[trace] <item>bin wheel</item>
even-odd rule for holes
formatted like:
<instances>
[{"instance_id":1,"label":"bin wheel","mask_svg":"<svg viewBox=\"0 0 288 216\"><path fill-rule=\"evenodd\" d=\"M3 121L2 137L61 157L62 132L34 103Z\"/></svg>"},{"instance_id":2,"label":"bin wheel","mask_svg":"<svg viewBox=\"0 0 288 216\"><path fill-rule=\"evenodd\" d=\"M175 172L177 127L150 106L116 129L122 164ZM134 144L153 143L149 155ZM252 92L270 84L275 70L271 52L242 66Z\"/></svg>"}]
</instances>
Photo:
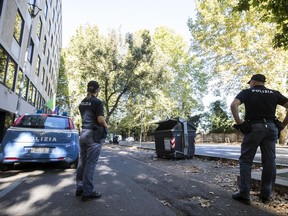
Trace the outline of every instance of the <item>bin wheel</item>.
<instances>
[{"instance_id":1,"label":"bin wheel","mask_svg":"<svg viewBox=\"0 0 288 216\"><path fill-rule=\"evenodd\" d=\"M7 171L13 169L14 163L4 164L5 163L0 163L0 170L3 171Z\"/></svg>"}]
</instances>

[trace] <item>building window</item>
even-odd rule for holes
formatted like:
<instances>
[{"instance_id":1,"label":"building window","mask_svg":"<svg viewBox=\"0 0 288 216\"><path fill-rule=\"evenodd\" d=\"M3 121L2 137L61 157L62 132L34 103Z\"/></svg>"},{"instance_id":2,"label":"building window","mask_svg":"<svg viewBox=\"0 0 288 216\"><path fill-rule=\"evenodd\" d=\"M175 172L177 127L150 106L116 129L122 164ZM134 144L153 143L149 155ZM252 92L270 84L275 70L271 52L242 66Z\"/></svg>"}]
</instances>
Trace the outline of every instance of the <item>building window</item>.
<instances>
[{"instance_id":1,"label":"building window","mask_svg":"<svg viewBox=\"0 0 288 216\"><path fill-rule=\"evenodd\" d=\"M48 52L46 64L48 65L50 57L50 50L48 50Z\"/></svg>"},{"instance_id":2,"label":"building window","mask_svg":"<svg viewBox=\"0 0 288 216\"><path fill-rule=\"evenodd\" d=\"M14 85L16 70L16 63L10 58L9 58L7 70L5 78L5 84L7 87L8 88L13 91L14 89Z\"/></svg>"},{"instance_id":3,"label":"building window","mask_svg":"<svg viewBox=\"0 0 288 216\"><path fill-rule=\"evenodd\" d=\"M50 60L49 72L51 75L52 67L52 60Z\"/></svg>"},{"instance_id":4,"label":"building window","mask_svg":"<svg viewBox=\"0 0 288 216\"><path fill-rule=\"evenodd\" d=\"M28 102L32 105L36 104L35 103L36 89L34 85L30 82L28 94Z\"/></svg>"},{"instance_id":5,"label":"building window","mask_svg":"<svg viewBox=\"0 0 288 216\"><path fill-rule=\"evenodd\" d=\"M14 91L15 87L16 73L17 66L15 61L10 57L4 49L0 46L0 82L2 83L8 88L13 91Z\"/></svg>"},{"instance_id":6,"label":"building window","mask_svg":"<svg viewBox=\"0 0 288 216\"><path fill-rule=\"evenodd\" d=\"M46 19L47 19L48 11L48 4L46 0L44 12L45 18Z\"/></svg>"},{"instance_id":7,"label":"building window","mask_svg":"<svg viewBox=\"0 0 288 216\"><path fill-rule=\"evenodd\" d=\"M38 96L40 97L39 100L40 100L39 104L39 108L41 108L42 109L44 105L45 101L43 97L41 96L43 95Z\"/></svg>"},{"instance_id":8,"label":"building window","mask_svg":"<svg viewBox=\"0 0 288 216\"><path fill-rule=\"evenodd\" d=\"M24 28L24 20L19 11L18 9L16 16L16 19L14 27L14 31L13 35L18 44L21 45L22 39Z\"/></svg>"},{"instance_id":9,"label":"building window","mask_svg":"<svg viewBox=\"0 0 288 216\"><path fill-rule=\"evenodd\" d=\"M55 51L55 46L53 44L53 50L52 53L54 57Z\"/></svg>"},{"instance_id":10,"label":"building window","mask_svg":"<svg viewBox=\"0 0 288 216\"><path fill-rule=\"evenodd\" d=\"M22 95L23 99L27 101L28 90L29 84L29 80L27 76L25 75L24 83L23 88Z\"/></svg>"},{"instance_id":11,"label":"building window","mask_svg":"<svg viewBox=\"0 0 288 216\"><path fill-rule=\"evenodd\" d=\"M45 35L43 46L43 53L45 54L46 51L47 39Z\"/></svg>"},{"instance_id":12,"label":"building window","mask_svg":"<svg viewBox=\"0 0 288 216\"><path fill-rule=\"evenodd\" d=\"M39 101L40 93L38 90L36 93L35 105L36 109L39 109Z\"/></svg>"},{"instance_id":13,"label":"building window","mask_svg":"<svg viewBox=\"0 0 288 216\"><path fill-rule=\"evenodd\" d=\"M28 56L27 57L29 62L32 63L33 56L34 50L34 43L32 39L30 41L30 45L28 49Z\"/></svg>"},{"instance_id":14,"label":"building window","mask_svg":"<svg viewBox=\"0 0 288 216\"><path fill-rule=\"evenodd\" d=\"M35 72L38 77L40 72L41 59L38 55L38 57L36 67L36 68Z\"/></svg>"},{"instance_id":15,"label":"building window","mask_svg":"<svg viewBox=\"0 0 288 216\"><path fill-rule=\"evenodd\" d=\"M50 83L49 82L48 91L48 96L50 96L50 89L51 91L50 87Z\"/></svg>"},{"instance_id":16,"label":"building window","mask_svg":"<svg viewBox=\"0 0 288 216\"><path fill-rule=\"evenodd\" d=\"M48 82L48 77L46 76L45 89L46 93L47 92Z\"/></svg>"},{"instance_id":17,"label":"building window","mask_svg":"<svg viewBox=\"0 0 288 216\"><path fill-rule=\"evenodd\" d=\"M29 84L29 80L27 76L25 74L23 85L22 93L22 97L26 102L27 98L28 88ZM20 92L20 88L22 81L23 75L23 71L21 70L19 70L17 84L16 88L16 92L19 96Z\"/></svg>"},{"instance_id":18,"label":"building window","mask_svg":"<svg viewBox=\"0 0 288 216\"><path fill-rule=\"evenodd\" d=\"M53 45L53 42L54 38L52 34L50 47L54 46Z\"/></svg>"},{"instance_id":19,"label":"building window","mask_svg":"<svg viewBox=\"0 0 288 216\"><path fill-rule=\"evenodd\" d=\"M0 18L2 14L3 1L5 0L0 0Z\"/></svg>"},{"instance_id":20,"label":"building window","mask_svg":"<svg viewBox=\"0 0 288 216\"><path fill-rule=\"evenodd\" d=\"M43 86L45 78L46 73L45 75L45 69L43 68L42 76L41 83Z\"/></svg>"},{"instance_id":21,"label":"building window","mask_svg":"<svg viewBox=\"0 0 288 216\"><path fill-rule=\"evenodd\" d=\"M23 77L23 71L21 70L19 70L18 73L17 83L15 92L19 95L20 94L20 90ZM23 92L22 90L22 94L23 96Z\"/></svg>"},{"instance_id":22,"label":"building window","mask_svg":"<svg viewBox=\"0 0 288 216\"><path fill-rule=\"evenodd\" d=\"M36 0L28 0L29 7L28 11L29 9L29 13L31 17L33 13L34 13L32 7L33 9L36 4Z\"/></svg>"},{"instance_id":23,"label":"building window","mask_svg":"<svg viewBox=\"0 0 288 216\"><path fill-rule=\"evenodd\" d=\"M52 21L54 22L55 18L55 9L53 9Z\"/></svg>"},{"instance_id":24,"label":"building window","mask_svg":"<svg viewBox=\"0 0 288 216\"><path fill-rule=\"evenodd\" d=\"M39 20L37 28L37 35L40 41L41 36L43 23L42 24L42 20L40 17Z\"/></svg>"},{"instance_id":25,"label":"building window","mask_svg":"<svg viewBox=\"0 0 288 216\"><path fill-rule=\"evenodd\" d=\"M6 68L8 58L7 54L2 48L1 46L0 48L0 82L3 83L4 83L4 80Z\"/></svg>"},{"instance_id":26,"label":"building window","mask_svg":"<svg viewBox=\"0 0 288 216\"><path fill-rule=\"evenodd\" d=\"M50 36L51 28L51 21L49 20L48 33Z\"/></svg>"},{"instance_id":27,"label":"building window","mask_svg":"<svg viewBox=\"0 0 288 216\"><path fill-rule=\"evenodd\" d=\"M34 102L33 103L34 107L37 107L37 102L38 92L35 86L34 90L35 90L34 98Z\"/></svg>"},{"instance_id":28,"label":"building window","mask_svg":"<svg viewBox=\"0 0 288 216\"><path fill-rule=\"evenodd\" d=\"M41 95L39 91L37 91L36 101L34 102L36 102L35 107L38 109L42 108L41 107Z\"/></svg>"}]
</instances>

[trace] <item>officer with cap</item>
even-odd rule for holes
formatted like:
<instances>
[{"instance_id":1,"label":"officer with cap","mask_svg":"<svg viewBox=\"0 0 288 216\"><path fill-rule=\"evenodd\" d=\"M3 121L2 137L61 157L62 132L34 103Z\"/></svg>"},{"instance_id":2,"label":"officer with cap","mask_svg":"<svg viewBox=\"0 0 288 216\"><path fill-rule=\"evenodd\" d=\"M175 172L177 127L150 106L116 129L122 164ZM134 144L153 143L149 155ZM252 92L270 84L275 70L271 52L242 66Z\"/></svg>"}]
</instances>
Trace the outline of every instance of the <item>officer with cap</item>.
<instances>
[{"instance_id":1,"label":"officer with cap","mask_svg":"<svg viewBox=\"0 0 288 216\"><path fill-rule=\"evenodd\" d=\"M107 130L108 126L104 118L104 113L102 101L96 97L99 95L100 88L97 81L90 81L87 86L87 95L81 102L79 106L79 110L81 115L82 121L82 129L80 135L80 154L79 163L77 168L76 179L76 196L82 196L82 201L88 201L86 200L96 199L101 197L101 193L94 190L93 177L96 165L98 161L103 143L107 134Z\"/></svg>"},{"instance_id":2,"label":"officer with cap","mask_svg":"<svg viewBox=\"0 0 288 216\"><path fill-rule=\"evenodd\" d=\"M288 98L284 96L278 91L266 88L264 85L266 80L265 76L261 74L254 74L249 81L250 88L241 91L234 99L230 106L232 114L236 123L235 128L238 128L244 135L243 141L241 145L241 154L239 159L240 171L239 191L232 195L233 199L245 204L250 205L251 175L251 167L258 147L259 145L261 151L262 165L263 169L261 178L260 199L263 203L268 203L273 190L274 183L276 178L275 147L278 137L278 133L288 125L288 116L287 112L283 122L275 121L275 114L277 105L280 105L288 109ZM240 119L238 107L243 103L245 107L245 115L244 120Z\"/></svg>"}]
</instances>

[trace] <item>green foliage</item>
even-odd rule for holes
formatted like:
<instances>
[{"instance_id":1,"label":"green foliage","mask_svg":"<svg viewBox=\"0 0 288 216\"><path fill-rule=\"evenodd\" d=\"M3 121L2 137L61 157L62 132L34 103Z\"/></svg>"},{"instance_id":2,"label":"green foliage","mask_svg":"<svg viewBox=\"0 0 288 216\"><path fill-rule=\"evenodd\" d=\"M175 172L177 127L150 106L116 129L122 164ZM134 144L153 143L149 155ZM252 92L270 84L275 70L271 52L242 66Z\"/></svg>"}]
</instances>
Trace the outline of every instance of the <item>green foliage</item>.
<instances>
[{"instance_id":1,"label":"green foliage","mask_svg":"<svg viewBox=\"0 0 288 216\"><path fill-rule=\"evenodd\" d=\"M104 103L108 123L111 116L115 111L121 102L124 102L130 94L138 94L141 86L148 88L158 77L157 72L151 71L152 57L152 47L149 32L143 31L136 36L127 33L125 42L115 31L111 31L107 37L100 35L97 26L87 26L86 28L80 27L76 35L72 38L70 46L67 51L68 52L69 72L75 86L81 86L81 89L75 88L75 95L79 95L84 93L86 89L86 85L89 80L94 79L99 82L102 90L100 96ZM79 98L75 103L79 103Z\"/></svg>"},{"instance_id":2,"label":"green foliage","mask_svg":"<svg viewBox=\"0 0 288 216\"><path fill-rule=\"evenodd\" d=\"M261 15L252 10L242 14L233 12L233 8L236 6L234 1L228 0L224 1L209 0L197 2L197 20L190 19L188 23L191 32L192 40L192 48L199 56L207 73L213 77L214 84L218 89L225 90L228 95L234 95L242 88L247 88L247 82L253 73L261 73L267 76L267 85L277 89L286 91L287 70L285 66L288 61L288 53L280 49L273 49L272 44L275 27L269 23L265 23L261 22ZM217 77L220 81L217 83Z\"/></svg>"},{"instance_id":3,"label":"green foliage","mask_svg":"<svg viewBox=\"0 0 288 216\"><path fill-rule=\"evenodd\" d=\"M277 27L277 31L275 31L274 39L274 43L273 43L275 48L279 48L282 47L287 50L288 48L288 2L284 0L267 0L263 1L257 0L239 0L239 1L238 5L234 8L237 10L242 11L254 10L254 9L263 14L264 15L260 18L263 22L267 22L276 23Z\"/></svg>"},{"instance_id":4,"label":"green foliage","mask_svg":"<svg viewBox=\"0 0 288 216\"><path fill-rule=\"evenodd\" d=\"M189 47L181 36L170 30L164 27L159 27L154 31L153 40L157 51L155 59L157 60L156 66L161 65L162 69L166 79L160 84L158 94L161 101L162 108L168 108L168 110L161 110L161 113L166 114L166 118L172 116L179 116L185 118L191 115L191 112L195 109L202 108L201 98L207 87L207 75L200 69L201 65L196 56L189 51ZM165 116L161 117L165 119ZM167 100L163 99L167 98Z\"/></svg>"},{"instance_id":5,"label":"green foliage","mask_svg":"<svg viewBox=\"0 0 288 216\"><path fill-rule=\"evenodd\" d=\"M282 49L273 49L273 42L274 34L277 30L277 26L268 22L263 22L263 11L261 13L254 8L250 8L250 10L240 13L233 10L237 6L237 2L230 0L207 0L196 2L198 11L196 20L191 19L187 22L191 32L192 40L192 50L196 52L202 63L205 70L212 78L211 83L213 84L211 91L224 93L223 101L229 96L234 96L243 88L248 88L247 82L254 73L263 73L267 78L266 87L278 90L285 95L287 95L287 79L288 71L286 66L288 62L288 52ZM276 116L283 116L283 110L279 109Z\"/></svg>"},{"instance_id":6,"label":"green foliage","mask_svg":"<svg viewBox=\"0 0 288 216\"><path fill-rule=\"evenodd\" d=\"M56 106L59 106L60 110L60 113L64 111L71 113L71 107L69 99L70 95L69 94L69 86L68 77L66 72L65 63L65 57L62 55L60 58L60 63L58 79L57 88L56 102Z\"/></svg>"},{"instance_id":7,"label":"green foliage","mask_svg":"<svg viewBox=\"0 0 288 216\"><path fill-rule=\"evenodd\" d=\"M107 120L111 126L110 130L127 136L133 133L137 135L138 133L147 134L155 129L155 121L166 119L167 117L178 116L186 117L191 115L192 110L201 107L201 95L205 91L207 84L205 73L200 70L201 66L197 56L189 54L189 46L185 43L183 38L172 31L162 27L157 29L152 37L147 30L138 31L133 34L129 33L123 38L121 34L112 29L107 36L101 35L97 26L89 26L81 26L73 37L66 52L67 71L69 78L69 85L74 87L70 89L72 109L77 116L78 112L78 105L85 94L87 82L93 79L99 81L101 88L100 97L104 103ZM125 130L127 134L123 134Z\"/></svg>"},{"instance_id":8,"label":"green foliage","mask_svg":"<svg viewBox=\"0 0 288 216\"><path fill-rule=\"evenodd\" d=\"M225 103L221 101L215 101L210 105L210 109L211 115L210 113L211 127L211 132L228 132L232 130L233 130L232 125L233 125L233 121L230 115L229 117L226 111L227 109L226 103Z\"/></svg>"},{"instance_id":9,"label":"green foliage","mask_svg":"<svg viewBox=\"0 0 288 216\"><path fill-rule=\"evenodd\" d=\"M202 113L197 115L190 118L193 123L197 126L199 132L202 133L226 133L235 132L235 129L231 126L233 126L233 120L230 114L227 113L228 111L226 103L222 101L218 100L217 100L213 102L212 102L208 108L208 111Z\"/></svg>"}]
</instances>

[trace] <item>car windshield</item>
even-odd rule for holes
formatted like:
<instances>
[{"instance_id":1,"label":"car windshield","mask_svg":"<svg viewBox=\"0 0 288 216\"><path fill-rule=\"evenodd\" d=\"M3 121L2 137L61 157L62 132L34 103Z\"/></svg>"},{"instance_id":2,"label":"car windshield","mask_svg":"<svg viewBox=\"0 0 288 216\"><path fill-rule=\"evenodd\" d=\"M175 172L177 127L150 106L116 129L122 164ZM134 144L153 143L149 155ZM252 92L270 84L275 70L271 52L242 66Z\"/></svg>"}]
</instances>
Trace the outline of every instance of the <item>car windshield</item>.
<instances>
[{"instance_id":1,"label":"car windshield","mask_svg":"<svg viewBox=\"0 0 288 216\"><path fill-rule=\"evenodd\" d=\"M69 125L68 120L67 118L63 118L59 117L44 115L30 115L32 116L27 115L25 116L23 116L20 120L15 126L16 127L24 127L33 128L60 129L69 129Z\"/></svg>"}]
</instances>

